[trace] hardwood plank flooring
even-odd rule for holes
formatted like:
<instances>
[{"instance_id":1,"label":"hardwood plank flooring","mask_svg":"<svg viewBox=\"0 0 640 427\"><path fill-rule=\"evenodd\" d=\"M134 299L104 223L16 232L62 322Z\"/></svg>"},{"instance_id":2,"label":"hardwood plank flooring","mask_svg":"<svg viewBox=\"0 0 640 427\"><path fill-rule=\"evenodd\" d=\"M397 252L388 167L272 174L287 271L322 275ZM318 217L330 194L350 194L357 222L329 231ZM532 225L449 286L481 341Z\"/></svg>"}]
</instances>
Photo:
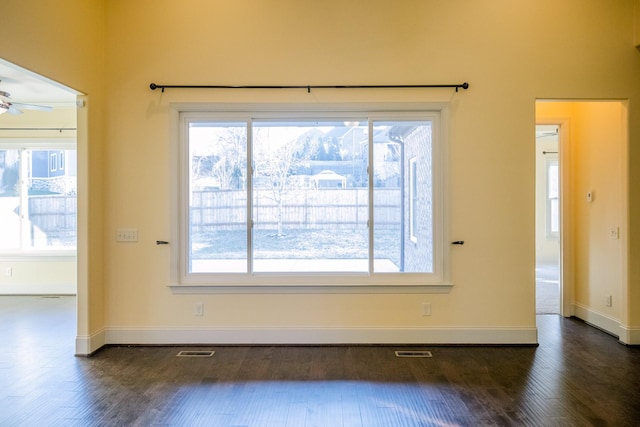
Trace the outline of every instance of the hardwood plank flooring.
<instances>
[{"instance_id":1,"label":"hardwood plank flooring","mask_svg":"<svg viewBox=\"0 0 640 427\"><path fill-rule=\"evenodd\" d=\"M75 298L0 297L0 426L295 426L399 427L424 426L640 426L640 348L620 345L616 339L575 319L565 319L556 315L538 315L540 347L465 347L425 346L420 348L432 351L433 358L396 358L394 351L416 347L388 346L254 346L164 347L107 347L90 358L73 357L75 333ZM215 350L213 358L178 358L177 352L190 349Z\"/></svg>"}]
</instances>

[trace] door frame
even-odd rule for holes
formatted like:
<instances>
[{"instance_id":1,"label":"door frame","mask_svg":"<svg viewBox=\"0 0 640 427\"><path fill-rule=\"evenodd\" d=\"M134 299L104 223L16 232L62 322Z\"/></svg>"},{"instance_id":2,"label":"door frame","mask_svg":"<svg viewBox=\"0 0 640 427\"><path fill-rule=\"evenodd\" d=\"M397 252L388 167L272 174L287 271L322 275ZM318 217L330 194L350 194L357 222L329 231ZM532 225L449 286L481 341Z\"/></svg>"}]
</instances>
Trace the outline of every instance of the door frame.
<instances>
[{"instance_id":1,"label":"door frame","mask_svg":"<svg viewBox=\"0 0 640 427\"><path fill-rule=\"evenodd\" d=\"M564 317L573 317L575 294L574 278L573 237L571 222L572 215L571 184L572 176L571 172L570 139L570 122L569 118L545 119L536 119L535 125L552 125L558 127L558 164L559 170L560 228L559 281L560 315Z\"/></svg>"}]
</instances>

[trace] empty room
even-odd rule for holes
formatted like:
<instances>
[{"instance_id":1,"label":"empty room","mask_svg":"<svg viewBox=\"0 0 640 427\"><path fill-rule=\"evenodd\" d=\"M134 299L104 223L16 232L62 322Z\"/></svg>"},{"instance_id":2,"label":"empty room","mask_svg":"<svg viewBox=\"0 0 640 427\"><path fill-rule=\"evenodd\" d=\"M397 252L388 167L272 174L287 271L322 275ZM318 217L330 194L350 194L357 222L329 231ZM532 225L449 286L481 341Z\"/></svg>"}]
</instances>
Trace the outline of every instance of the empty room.
<instances>
[{"instance_id":1,"label":"empty room","mask_svg":"<svg viewBox=\"0 0 640 427\"><path fill-rule=\"evenodd\" d=\"M640 170L632 166L640 160L640 0L530 0L272 1L67 0L54 2L8 0L0 6L0 258L0 425L420 426L559 425L635 426L640 418Z\"/></svg>"}]
</instances>

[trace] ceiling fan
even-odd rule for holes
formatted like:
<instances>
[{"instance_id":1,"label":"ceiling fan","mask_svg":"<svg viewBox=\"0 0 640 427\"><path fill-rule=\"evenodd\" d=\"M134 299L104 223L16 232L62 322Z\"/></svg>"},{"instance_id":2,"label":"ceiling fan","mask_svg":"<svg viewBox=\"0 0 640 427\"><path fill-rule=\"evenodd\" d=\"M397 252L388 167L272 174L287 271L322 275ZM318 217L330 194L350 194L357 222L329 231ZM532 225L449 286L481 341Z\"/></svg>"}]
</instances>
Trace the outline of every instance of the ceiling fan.
<instances>
[{"instance_id":1,"label":"ceiling fan","mask_svg":"<svg viewBox=\"0 0 640 427\"><path fill-rule=\"evenodd\" d=\"M4 91L0 90L0 114L8 113L11 114L22 114L22 109L36 110L41 111L52 111L52 107L14 102L10 99L11 97L9 92Z\"/></svg>"}]
</instances>

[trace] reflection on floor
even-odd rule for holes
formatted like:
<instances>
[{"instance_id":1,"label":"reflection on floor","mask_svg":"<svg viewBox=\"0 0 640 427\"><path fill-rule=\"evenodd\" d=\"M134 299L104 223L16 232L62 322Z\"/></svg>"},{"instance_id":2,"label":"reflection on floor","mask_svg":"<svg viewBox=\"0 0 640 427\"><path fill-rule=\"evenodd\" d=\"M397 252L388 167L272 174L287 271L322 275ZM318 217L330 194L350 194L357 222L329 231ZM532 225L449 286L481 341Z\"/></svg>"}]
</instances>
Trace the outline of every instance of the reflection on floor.
<instances>
[{"instance_id":1,"label":"reflection on floor","mask_svg":"<svg viewBox=\"0 0 640 427\"><path fill-rule=\"evenodd\" d=\"M541 263L536 264L536 314L560 314L560 297L559 274L559 267L557 264Z\"/></svg>"},{"instance_id":2,"label":"reflection on floor","mask_svg":"<svg viewBox=\"0 0 640 427\"><path fill-rule=\"evenodd\" d=\"M111 346L88 358L73 356L75 325L75 298L0 297L0 426L266 426L347 426L351 427L392 426L637 426L640 419L639 391L640 377L640 349L619 344L615 338L578 320L554 315L537 316L540 345L507 347L485 346L423 346L433 354L433 358L397 358L394 353L398 346L254 346L159 347ZM185 350L203 349L216 351L212 358L178 358L177 352Z\"/></svg>"}]
</instances>

